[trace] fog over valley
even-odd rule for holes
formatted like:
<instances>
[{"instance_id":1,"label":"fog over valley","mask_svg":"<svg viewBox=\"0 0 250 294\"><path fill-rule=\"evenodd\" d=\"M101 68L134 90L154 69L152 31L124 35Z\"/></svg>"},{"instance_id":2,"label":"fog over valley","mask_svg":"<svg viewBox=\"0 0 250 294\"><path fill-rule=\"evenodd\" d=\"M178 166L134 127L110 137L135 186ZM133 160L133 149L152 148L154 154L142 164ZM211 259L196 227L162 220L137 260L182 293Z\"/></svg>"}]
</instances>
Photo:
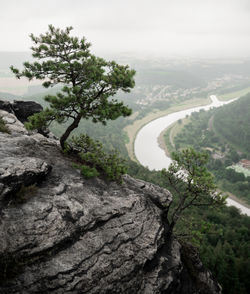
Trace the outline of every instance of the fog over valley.
<instances>
[{"instance_id":1,"label":"fog over valley","mask_svg":"<svg viewBox=\"0 0 250 294\"><path fill-rule=\"evenodd\" d=\"M29 33L39 34L47 29L48 23L58 27L73 26L75 35L84 36L93 44L93 50L99 54L104 53L117 53L125 52L136 53L140 56L146 54L165 57L176 56L211 57L249 57L250 47L249 35L250 31L250 4L248 0L206 0L202 1L198 0L158 0L154 1L148 0L130 0L126 1L116 0L98 0L88 1L76 0L72 3L66 0L40 1L25 0L21 1L14 0L10 1L1 1L0 21L1 27L1 38L0 51L28 51L31 43L28 37Z\"/></svg>"},{"instance_id":2,"label":"fog over valley","mask_svg":"<svg viewBox=\"0 0 250 294\"><path fill-rule=\"evenodd\" d=\"M0 293L104 293L236 294L248 294L250 287L250 99L250 0L45 0L41 1L27 0L0 0L0 240Z\"/></svg>"}]
</instances>

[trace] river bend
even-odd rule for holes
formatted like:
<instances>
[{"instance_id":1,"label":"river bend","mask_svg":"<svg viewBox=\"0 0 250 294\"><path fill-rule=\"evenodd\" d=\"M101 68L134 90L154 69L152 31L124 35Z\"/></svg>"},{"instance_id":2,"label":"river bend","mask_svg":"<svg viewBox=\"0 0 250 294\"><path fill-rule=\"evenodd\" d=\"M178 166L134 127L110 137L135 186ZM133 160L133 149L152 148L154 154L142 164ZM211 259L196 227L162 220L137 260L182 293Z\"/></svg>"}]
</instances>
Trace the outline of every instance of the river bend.
<instances>
[{"instance_id":1,"label":"river bend","mask_svg":"<svg viewBox=\"0 0 250 294\"><path fill-rule=\"evenodd\" d=\"M172 113L152 121L147 124L140 129L136 137L134 144L134 149L135 155L137 159L142 165L147 167L151 170L160 170L163 168L168 168L172 160L166 154L164 150L159 147L158 138L162 131L180 119L182 119L194 112L200 111L201 109L208 110L214 107L218 107L232 102L238 98L236 98L229 101L219 101L215 95L211 95L210 97L212 101L210 105L196 107ZM244 213L250 216L250 209L233 200L234 199L228 199L227 202L228 205L232 205L240 209Z\"/></svg>"}]
</instances>

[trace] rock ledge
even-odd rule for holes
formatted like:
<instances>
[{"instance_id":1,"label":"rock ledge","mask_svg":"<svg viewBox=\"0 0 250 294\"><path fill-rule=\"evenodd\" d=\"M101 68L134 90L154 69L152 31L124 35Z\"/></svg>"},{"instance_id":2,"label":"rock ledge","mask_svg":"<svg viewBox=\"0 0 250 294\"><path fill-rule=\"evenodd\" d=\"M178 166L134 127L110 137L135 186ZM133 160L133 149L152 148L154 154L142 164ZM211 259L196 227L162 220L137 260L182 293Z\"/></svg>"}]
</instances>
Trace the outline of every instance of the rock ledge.
<instances>
[{"instance_id":1,"label":"rock ledge","mask_svg":"<svg viewBox=\"0 0 250 294\"><path fill-rule=\"evenodd\" d=\"M200 267L198 255L191 252L190 258L187 250L183 254L183 248L175 239L165 240L165 225L162 213L172 200L171 194L166 190L152 184L125 176L123 184L107 183L99 178L88 180L82 178L77 170L72 167L72 163L61 152L57 141L35 133L28 133L15 115L0 109L0 115L8 124L11 134L0 133L0 288L0 293L104 293L139 293L143 294L162 293L221 293L220 287L212 278L208 271ZM22 185L25 197L15 202L11 200ZM8 196L7 201L1 201ZM202 288L199 284L202 279Z\"/></svg>"}]
</instances>

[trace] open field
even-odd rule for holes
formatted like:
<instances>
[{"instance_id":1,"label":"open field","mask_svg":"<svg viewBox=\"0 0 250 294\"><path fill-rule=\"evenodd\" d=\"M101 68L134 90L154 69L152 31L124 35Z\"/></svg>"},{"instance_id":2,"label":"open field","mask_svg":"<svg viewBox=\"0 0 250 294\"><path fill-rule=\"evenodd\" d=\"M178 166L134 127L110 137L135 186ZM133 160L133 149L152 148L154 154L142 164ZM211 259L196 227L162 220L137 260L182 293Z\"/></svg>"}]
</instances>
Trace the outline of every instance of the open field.
<instances>
[{"instance_id":1,"label":"open field","mask_svg":"<svg viewBox=\"0 0 250 294\"><path fill-rule=\"evenodd\" d=\"M249 176L250 178L250 170L242 167L241 165L235 165L228 167L231 168L235 170L237 172L242 173L247 177Z\"/></svg>"},{"instance_id":2,"label":"open field","mask_svg":"<svg viewBox=\"0 0 250 294\"><path fill-rule=\"evenodd\" d=\"M217 98L220 100L224 101L229 100L234 98L243 96L250 92L250 87L246 88L245 88L241 90L225 94L219 95L217 95Z\"/></svg>"},{"instance_id":3,"label":"open field","mask_svg":"<svg viewBox=\"0 0 250 294\"><path fill-rule=\"evenodd\" d=\"M175 150L174 142L174 138L181 130L184 126L190 122L190 117L189 117L181 120L181 123L177 122L174 123L170 126L164 130L163 130L158 139L159 144L160 146L165 152L168 155Z\"/></svg>"},{"instance_id":4,"label":"open field","mask_svg":"<svg viewBox=\"0 0 250 294\"><path fill-rule=\"evenodd\" d=\"M210 103L210 98L203 99L199 98L194 98L182 103L178 105L173 106L165 110L152 112L143 118L134 122L134 123L125 127L124 130L127 134L129 138L129 143L127 144L126 145L128 152L129 155L132 160L136 160L134 153L134 141L136 137L138 131L145 125L151 121L152 121L160 117L170 114L170 113L179 111L197 106L199 106L206 105Z\"/></svg>"}]
</instances>

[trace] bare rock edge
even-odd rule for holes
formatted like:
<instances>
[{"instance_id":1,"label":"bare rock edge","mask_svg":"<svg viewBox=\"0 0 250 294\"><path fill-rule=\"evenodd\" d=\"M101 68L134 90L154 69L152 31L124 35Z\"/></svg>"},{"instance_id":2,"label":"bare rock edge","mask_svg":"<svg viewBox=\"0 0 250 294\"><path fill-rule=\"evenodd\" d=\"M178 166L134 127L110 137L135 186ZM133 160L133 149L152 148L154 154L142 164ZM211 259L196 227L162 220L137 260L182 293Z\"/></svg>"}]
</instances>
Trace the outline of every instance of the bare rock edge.
<instances>
[{"instance_id":1,"label":"bare rock edge","mask_svg":"<svg viewBox=\"0 0 250 294\"><path fill-rule=\"evenodd\" d=\"M166 190L147 182L134 179L127 175L123 179L123 184L108 183L98 178L85 180L73 166L71 160L64 156L60 150L57 140L40 134L27 132L14 113L8 112L0 109L0 115L5 121L11 133L0 133L0 293L133 293L186 293L221 293L221 288L208 270L204 268L195 249L189 245L182 246L174 238L166 239L166 224L163 216L164 210L172 200L171 194Z\"/></svg>"}]
</instances>

